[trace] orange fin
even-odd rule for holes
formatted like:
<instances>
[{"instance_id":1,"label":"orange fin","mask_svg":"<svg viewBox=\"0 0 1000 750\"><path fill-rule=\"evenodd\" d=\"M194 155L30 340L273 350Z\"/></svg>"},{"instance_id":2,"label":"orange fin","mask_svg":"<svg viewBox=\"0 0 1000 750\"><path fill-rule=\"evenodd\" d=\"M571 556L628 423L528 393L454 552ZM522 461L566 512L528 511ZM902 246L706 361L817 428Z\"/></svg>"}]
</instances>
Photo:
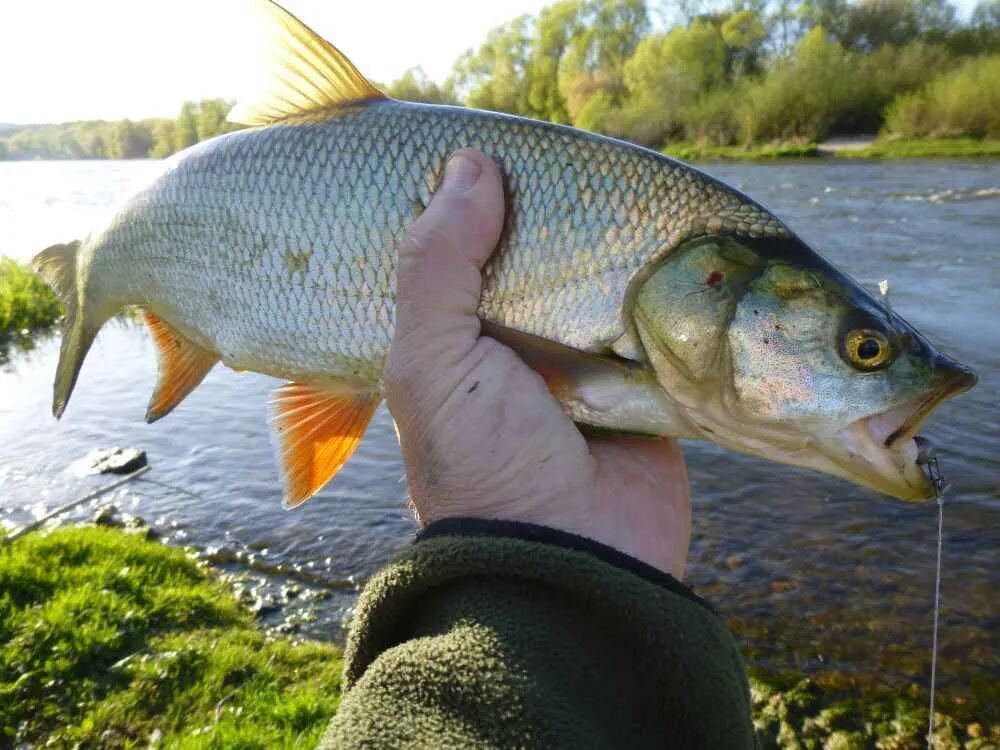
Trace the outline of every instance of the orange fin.
<instances>
[{"instance_id":1,"label":"orange fin","mask_svg":"<svg viewBox=\"0 0 1000 750\"><path fill-rule=\"evenodd\" d=\"M316 387L297 383L289 383L275 390L273 398L274 422L282 471L285 479L285 506L289 508L299 505L316 493L342 468L358 446L381 399L377 394L333 392Z\"/></svg>"},{"instance_id":2,"label":"orange fin","mask_svg":"<svg viewBox=\"0 0 1000 750\"><path fill-rule=\"evenodd\" d=\"M144 311L144 317L157 347L159 364L158 379L146 413L146 422L153 422L166 415L197 387L219 358L215 353L206 350L189 340L169 324L150 311Z\"/></svg>"}]
</instances>

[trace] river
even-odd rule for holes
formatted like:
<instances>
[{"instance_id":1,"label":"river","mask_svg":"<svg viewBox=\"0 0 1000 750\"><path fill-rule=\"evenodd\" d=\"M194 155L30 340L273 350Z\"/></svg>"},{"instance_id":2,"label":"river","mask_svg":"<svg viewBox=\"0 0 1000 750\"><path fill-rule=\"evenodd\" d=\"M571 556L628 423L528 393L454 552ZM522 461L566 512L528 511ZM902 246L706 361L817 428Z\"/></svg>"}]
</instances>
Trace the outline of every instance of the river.
<instances>
[{"instance_id":1,"label":"river","mask_svg":"<svg viewBox=\"0 0 1000 750\"><path fill-rule=\"evenodd\" d=\"M231 572L245 574L272 593L291 578L313 594L298 626L313 636L340 639L360 584L392 554L409 542L416 527L406 506L406 484L391 422L381 409L355 457L325 490L299 510L284 512L266 419L266 400L275 380L218 367L169 418L150 426L141 421L155 375L155 355L147 333L134 324L114 322L103 329L83 369L73 400L60 423L50 416L51 383L59 348L56 336L39 338L31 351L12 350L0 368L0 521L15 526L106 482L108 478L80 476L73 464L94 447L139 446L147 451L154 471L113 495L115 505L150 521L170 543L193 546ZM953 489L946 498L940 679L948 698L961 701L988 688L1000 692L1000 250L1000 162L898 162L810 161L793 163L703 165L708 172L746 191L780 216L807 241L864 284L889 279L893 307L942 348L978 371L978 389L942 407L924 433L933 440ZM929 671L937 507L896 502L839 480L733 454L708 444L686 444L695 504L694 536L687 581L728 617L758 666L848 677L861 686L926 686ZM0 253L24 259L49 244L81 236L129 186L155 170L155 162L0 162ZM74 517L86 518L95 511L90 505Z\"/></svg>"}]
</instances>

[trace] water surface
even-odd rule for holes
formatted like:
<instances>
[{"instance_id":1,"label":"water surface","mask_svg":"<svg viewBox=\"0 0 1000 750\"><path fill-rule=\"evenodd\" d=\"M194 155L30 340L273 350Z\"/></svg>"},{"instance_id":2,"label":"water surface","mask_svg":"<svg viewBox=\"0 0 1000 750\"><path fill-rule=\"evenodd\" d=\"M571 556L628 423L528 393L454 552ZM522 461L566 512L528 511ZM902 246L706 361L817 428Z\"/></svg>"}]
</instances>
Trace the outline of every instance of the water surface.
<instances>
[{"instance_id":1,"label":"water surface","mask_svg":"<svg viewBox=\"0 0 1000 750\"><path fill-rule=\"evenodd\" d=\"M74 473L71 464L95 446L127 445L145 447L155 469L147 476L185 491L139 481L114 495L116 504L153 522L172 541L210 551L230 567L273 581L292 576L329 593L306 630L316 636L340 638L339 623L353 603L358 585L411 538L415 525L407 509L403 470L390 420L381 409L360 449L333 483L302 509L283 512L266 419L266 399L276 380L219 368L167 419L149 426L141 420L154 381L155 353L144 329L110 323L96 340L63 421L53 421L48 410L59 341L43 338L32 352L14 352L0 371L0 520L19 524L106 481ZM954 487L946 503L940 677L950 697L962 699L984 684L1000 686L1000 318L1000 163L927 161L910 163L810 162L773 165L705 165L705 170L741 188L777 213L801 236L864 284L889 279L894 308L945 350L979 371L980 384L974 392L942 407L925 433L937 444L943 468ZM760 665L856 677L860 685L925 685L928 677L937 508L933 505L906 505L835 479L733 454L710 445L686 445L696 509L688 582L729 618ZM156 169L147 162L0 163L0 253L24 258L46 245L79 236L129 184Z\"/></svg>"}]
</instances>

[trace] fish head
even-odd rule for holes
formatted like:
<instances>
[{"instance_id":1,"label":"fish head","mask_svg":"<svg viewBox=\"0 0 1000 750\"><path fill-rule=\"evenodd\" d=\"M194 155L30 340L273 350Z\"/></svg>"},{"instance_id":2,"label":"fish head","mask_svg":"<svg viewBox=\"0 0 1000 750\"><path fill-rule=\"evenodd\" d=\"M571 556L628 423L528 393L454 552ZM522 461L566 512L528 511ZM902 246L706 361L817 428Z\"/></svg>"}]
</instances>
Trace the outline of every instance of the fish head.
<instances>
[{"instance_id":1,"label":"fish head","mask_svg":"<svg viewBox=\"0 0 1000 750\"><path fill-rule=\"evenodd\" d=\"M755 238L717 235L690 239L669 253L638 281L631 314L645 353L661 385L690 421L692 434L739 451L839 476L903 500L916 501L932 498L936 489L924 470L917 431L939 402L973 387L977 378L968 368L937 352L927 340L883 301L841 272L793 236Z\"/></svg>"}]
</instances>

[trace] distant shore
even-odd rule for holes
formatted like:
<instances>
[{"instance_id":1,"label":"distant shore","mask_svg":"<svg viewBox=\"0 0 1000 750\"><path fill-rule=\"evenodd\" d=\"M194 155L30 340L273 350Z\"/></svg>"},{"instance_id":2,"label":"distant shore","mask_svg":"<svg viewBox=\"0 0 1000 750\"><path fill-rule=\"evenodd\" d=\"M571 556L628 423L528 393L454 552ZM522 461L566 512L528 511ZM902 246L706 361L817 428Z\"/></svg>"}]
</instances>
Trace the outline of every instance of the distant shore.
<instances>
[{"instance_id":1,"label":"distant shore","mask_svg":"<svg viewBox=\"0 0 1000 750\"><path fill-rule=\"evenodd\" d=\"M1000 158L1000 139L939 138L933 139L878 139L872 136L834 137L819 143L797 144L777 144L742 146L721 146L690 144L674 144L663 149L663 154L688 161L763 161L789 159L833 158L840 159Z\"/></svg>"}]
</instances>

